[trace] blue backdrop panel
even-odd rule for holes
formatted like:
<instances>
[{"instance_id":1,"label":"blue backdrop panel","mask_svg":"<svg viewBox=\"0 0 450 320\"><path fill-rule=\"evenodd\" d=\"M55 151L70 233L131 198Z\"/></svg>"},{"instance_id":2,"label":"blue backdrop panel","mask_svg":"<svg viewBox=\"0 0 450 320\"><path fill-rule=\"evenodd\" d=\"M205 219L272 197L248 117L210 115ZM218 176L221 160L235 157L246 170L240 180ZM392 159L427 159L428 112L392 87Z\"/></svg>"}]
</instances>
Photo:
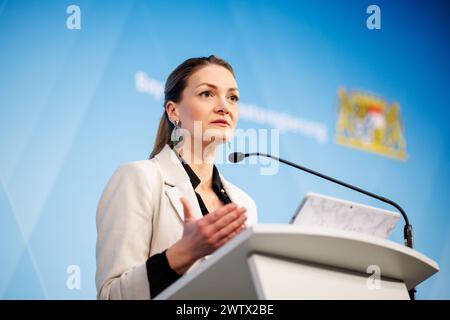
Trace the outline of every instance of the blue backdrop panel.
<instances>
[{"instance_id":1,"label":"blue backdrop panel","mask_svg":"<svg viewBox=\"0 0 450 320\"><path fill-rule=\"evenodd\" d=\"M172 69L187 58L215 54L228 60L235 69L241 94L242 113L239 129L270 129L277 125L256 116L254 110L276 115L280 119L297 119L298 126L280 133L279 155L396 200L408 213L415 228L416 248L439 263L442 271L418 288L418 299L450 298L450 215L449 127L450 71L449 5L447 1L376 1L381 11L381 30L369 30L366 25L368 1L358 1L11 1L0 0L0 295L2 299L95 299L95 211L103 188L117 166L125 162L147 158L152 148L158 123L162 113L161 86ZM405 161L338 144L336 131L340 103L338 92L339 88L368 93L399 104L407 154ZM306 192L313 191L387 208L382 204L282 165L275 175L261 175L261 165L220 164L219 168L223 174L250 194L258 204L260 223L287 223ZM80 10L81 29L69 29L67 8L74 3ZM72 268L79 270L80 287L71 285ZM398 227L392 237L393 241L402 242L402 227Z\"/></svg>"}]
</instances>

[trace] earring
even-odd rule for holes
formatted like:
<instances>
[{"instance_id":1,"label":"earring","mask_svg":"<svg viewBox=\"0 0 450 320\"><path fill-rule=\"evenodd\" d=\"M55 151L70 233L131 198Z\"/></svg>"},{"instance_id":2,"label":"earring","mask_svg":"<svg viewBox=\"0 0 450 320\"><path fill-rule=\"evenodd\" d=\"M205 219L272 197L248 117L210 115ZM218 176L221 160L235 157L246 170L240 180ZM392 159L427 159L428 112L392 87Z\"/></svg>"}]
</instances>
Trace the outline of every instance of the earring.
<instances>
[{"instance_id":1,"label":"earring","mask_svg":"<svg viewBox=\"0 0 450 320\"><path fill-rule=\"evenodd\" d=\"M175 126L173 130L172 131L171 136L171 140L174 146L176 145L183 140L183 136L180 134L179 129L179 125L180 121L179 120L175 120L174 122L174 126Z\"/></svg>"}]
</instances>

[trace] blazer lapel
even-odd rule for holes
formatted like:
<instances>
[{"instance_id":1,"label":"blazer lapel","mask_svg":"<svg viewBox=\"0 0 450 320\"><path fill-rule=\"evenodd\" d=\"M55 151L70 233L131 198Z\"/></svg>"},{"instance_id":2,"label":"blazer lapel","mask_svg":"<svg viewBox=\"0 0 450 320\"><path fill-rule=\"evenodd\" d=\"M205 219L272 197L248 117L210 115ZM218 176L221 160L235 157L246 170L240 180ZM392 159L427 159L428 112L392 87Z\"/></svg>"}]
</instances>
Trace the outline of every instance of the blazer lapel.
<instances>
[{"instance_id":1,"label":"blazer lapel","mask_svg":"<svg viewBox=\"0 0 450 320\"><path fill-rule=\"evenodd\" d=\"M181 222L184 222L184 211L183 206L179 198L183 196L187 198L192 209L194 217L198 219L203 217L200 209L197 198L192 188L192 183L189 181L174 186L168 185L169 187L165 192L179 217Z\"/></svg>"},{"instance_id":2,"label":"blazer lapel","mask_svg":"<svg viewBox=\"0 0 450 320\"><path fill-rule=\"evenodd\" d=\"M165 185L165 193L168 197L175 211L180 219L181 224L184 222L184 213L182 204L179 198L183 196L188 200L193 212L194 217L201 218L202 216L201 210L188 175L182 165L180 160L173 150L166 144L164 148L155 157L157 160L162 173Z\"/></svg>"},{"instance_id":3,"label":"blazer lapel","mask_svg":"<svg viewBox=\"0 0 450 320\"><path fill-rule=\"evenodd\" d=\"M194 216L199 219L203 216L196 196L189 178L180 160L173 150L166 144L162 151L155 156L161 169L165 185L165 193L168 197L181 222L184 222L184 215L182 203L179 199L182 195L187 198L193 211ZM245 205L245 201L241 196L240 192L229 182L228 182L219 171L220 178L224 189L232 202L238 205L239 207Z\"/></svg>"}]
</instances>

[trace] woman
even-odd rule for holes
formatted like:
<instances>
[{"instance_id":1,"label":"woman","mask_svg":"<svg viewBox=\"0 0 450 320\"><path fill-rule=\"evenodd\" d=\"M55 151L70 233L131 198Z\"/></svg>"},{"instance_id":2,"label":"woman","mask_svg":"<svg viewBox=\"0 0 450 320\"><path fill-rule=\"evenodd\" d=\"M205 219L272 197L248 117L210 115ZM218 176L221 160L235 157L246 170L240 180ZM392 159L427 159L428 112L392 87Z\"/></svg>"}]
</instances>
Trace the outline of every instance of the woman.
<instances>
[{"instance_id":1,"label":"woman","mask_svg":"<svg viewBox=\"0 0 450 320\"><path fill-rule=\"evenodd\" d=\"M214 163L217 146L231 139L239 118L238 102L239 94L233 68L225 61L212 55L208 57L187 59L168 76L165 87L165 110L160 122L155 144L149 160L138 161L125 164L118 168L107 185L99 202L96 219L98 236L96 250L97 263L96 282L98 299L146 299L154 297L184 274L188 273L207 257L242 231L245 227L257 223L257 208L250 196L226 180L218 171Z\"/></svg>"}]
</instances>

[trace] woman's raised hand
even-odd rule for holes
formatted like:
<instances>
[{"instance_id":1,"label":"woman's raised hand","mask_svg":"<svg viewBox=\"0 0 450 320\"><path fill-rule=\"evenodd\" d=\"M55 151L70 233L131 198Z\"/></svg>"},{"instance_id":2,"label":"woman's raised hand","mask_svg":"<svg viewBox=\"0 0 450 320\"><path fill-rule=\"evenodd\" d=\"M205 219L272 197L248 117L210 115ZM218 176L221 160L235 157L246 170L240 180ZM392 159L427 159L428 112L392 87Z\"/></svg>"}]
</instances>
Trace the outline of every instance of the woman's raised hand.
<instances>
[{"instance_id":1,"label":"woman's raised hand","mask_svg":"<svg viewBox=\"0 0 450 320\"><path fill-rule=\"evenodd\" d=\"M184 229L182 238L167 250L166 254L170 267L179 274L183 274L195 261L202 257L210 254L233 238L245 228L246 214L246 208L242 207L239 209L235 203L229 203L197 220L193 215L191 207L186 198L182 197L180 199L183 205L184 217Z\"/></svg>"}]
</instances>

